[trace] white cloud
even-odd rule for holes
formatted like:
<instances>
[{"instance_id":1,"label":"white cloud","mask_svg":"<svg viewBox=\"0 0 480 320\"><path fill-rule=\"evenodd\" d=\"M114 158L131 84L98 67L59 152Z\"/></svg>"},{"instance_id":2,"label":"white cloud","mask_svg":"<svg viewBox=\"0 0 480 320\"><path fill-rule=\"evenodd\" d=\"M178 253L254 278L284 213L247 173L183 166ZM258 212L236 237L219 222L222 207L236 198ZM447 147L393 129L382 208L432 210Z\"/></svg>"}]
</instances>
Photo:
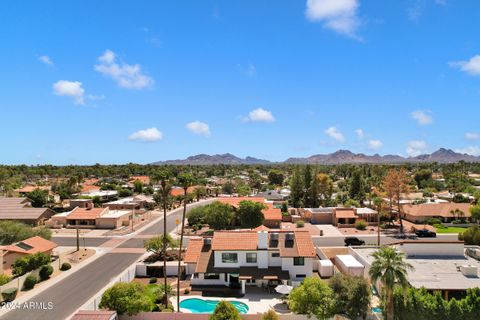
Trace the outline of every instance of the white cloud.
<instances>
[{"instance_id":1,"label":"white cloud","mask_svg":"<svg viewBox=\"0 0 480 320\"><path fill-rule=\"evenodd\" d=\"M411 115L414 120L416 120L419 125L427 125L433 123L433 118L430 111L426 110L418 110L413 112L412 111Z\"/></svg>"},{"instance_id":2,"label":"white cloud","mask_svg":"<svg viewBox=\"0 0 480 320\"><path fill-rule=\"evenodd\" d=\"M465 135L465 138L468 140L479 140L480 138L480 133L471 132L467 132Z\"/></svg>"},{"instance_id":3,"label":"white cloud","mask_svg":"<svg viewBox=\"0 0 480 320\"><path fill-rule=\"evenodd\" d=\"M443 6L447 5L447 0L435 0L435 3L438 5Z\"/></svg>"},{"instance_id":4,"label":"white cloud","mask_svg":"<svg viewBox=\"0 0 480 320\"><path fill-rule=\"evenodd\" d=\"M198 121L195 121L188 123L186 126L187 129L196 134L205 136L206 137L210 136L211 134L210 129L208 124L203 122Z\"/></svg>"},{"instance_id":5,"label":"white cloud","mask_svg":"<svg viewBox=\"0 0 480 320\"><path fill-rule=\"evenodd\" d=\"M383 147L383 143L379 140L369 140L368 144L368 148L372 150L378 150L382 148Z\"/></svg>"},{"instance_id":6,"label":"white cloud","mask_svg":"<svg viewBox=\"0 0 480 320\"><path fill-rule=\"evenodd\" d=\"M356 128L355 133L357 136L357 138L361 140L362 139L365 137L365 132L361 129L357 129Z\"/></svg>"},{"instance_id":7,"label":"white cloud","mask_svg":"<svg viewBox=\"0 0 480 320\"><path fill-rule=\"evenodd\" d=\"M309 20L323 22L324 27L335 31L335 32L357 38L356 31L360 23L356 13L359 6L359 0L307 0L305 14Z\"/></svg>"},{"instance_id":8,"label":"white cloud","mask_svg":"<svg viewBox=\"0 0 480 320\"><path fill-rule=\"evenodd\" d=\"M410 7L407 9L408 18L413 21L418 21L419 19L422 15L425 8L425 0L416 0L414 4Z\"/></svg>"},{"instance_id":9,"label":"white cloud","mask_svg":"<svg viewBox=\"0 0 480 320\"><path fill-rule=\"evenodd\" d=\"M339 142L343 142L345 141L345 137L344 136L336 127L332 126L325 130L325 133L330 137L335 140Z\"/></svg>"},{"instance_id":10,"label":"white cloud","mask_svg":"<svg viewBox=\"0 0 480 320\"><path fill-rule=\"evenodd\" d=\"M463 61L449 62L450 66L459 68L462 71L468 74L475 76L480 76L480 55L475 55L467 61Z\"/></svg>"},{"instance_id":11,"label":"white cloud","mask_svg":"<svg viewBox=\"0 0 480 320\"><path fill-rule=\"evenodd\" d=\"M94 66L95 71L99 72L104 75L114 80L120 87L130 89L142 89L151 86L155 80L141 72L141 66L138 64L130 65L123 62L118 63L116 55L112 50L106 50L98 59L100 64Z\"/></svg>"},{"instance_id":12,"label":"white cloud","mask_svg":"<svg viewBox=\"0 0 480 320\"><path fill-rule=\"evenodd\" d=\"M146 129L135 132L129 136L129 140L135 140L148 142L152 142L160 140L163 138L163 134L156 128L154 127Z\"/></svg>"},{"instance_id":13,"label":"white cloud","mask_svg":"<svg viewBox=\"0 0 480 320\"><path fill-rule=\"evenodd\" d=\"M50 57L46 55L43 55L39 57L38 60L47 65L53 65L53 62Z\"/></svg>"},{"instance_id":14,"label":"white cloud","mask_svg":"<svg viewBox=\"0 0 480 320\"><path fill-rule=\"evenodd\" d=\"M273 114L269 111L262 108L258 108L257 109L250 111L248 117L244 120L248 121L259 122L274 122L275 120Z\"/></svg>"},{"instance_id":15,"label":"white cloud","mask_svg":"<svg viewBox=\"0 0 480 320\"><path fill-rule=\"evenodd\" d=\"M475 156L480 156L480 147L476 146L469 146L464 148L458 149L457 149L454 151L460 153L464 154L467 154Z\"/></svg>"},{"instance_id":16,"label":"white cloud","mask_svg":"<svg viewBox=\"0 0 480 320\"><path fill-rule=\"evenodd\" d=\"M427 145L425 141L419 140L412 140L414 141L409 141L407 145L406 153L410 156L414 157L419 155L425 152L428 146Z\"/></svg>"},{"instance_id":17,"label":"white cloud","mask_svg":"<svg viewBox=\"0 0 480 320\"><path fill-rule=\"evenodd\" d=\"M84 95L85 91L82 87L82 83L77 81L60 80L53 84L53 89L55 94L59 96L68 96L73 98L75 104L84 105Z\"/></svg>"}]
</instances>

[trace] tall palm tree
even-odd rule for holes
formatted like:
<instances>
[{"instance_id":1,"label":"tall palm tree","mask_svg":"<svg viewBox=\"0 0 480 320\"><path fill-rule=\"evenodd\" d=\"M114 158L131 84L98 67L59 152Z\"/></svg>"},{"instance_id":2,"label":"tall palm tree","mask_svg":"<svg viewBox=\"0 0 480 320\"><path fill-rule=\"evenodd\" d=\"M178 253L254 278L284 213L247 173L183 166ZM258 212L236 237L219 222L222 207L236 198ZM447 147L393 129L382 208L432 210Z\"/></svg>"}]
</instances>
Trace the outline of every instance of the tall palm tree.
<instances>
[{"instance_id":1,"label":"tall palm tree","mask_svg":"<svg viewBox=\"0 0 480 320\"><path fill-rule=\"evenodd\" d=\"M402 287L404 291L408 288L407 271L414 268L409 263L404 260L404 254L397 252L395 248L387 246L382 247L372 255L375 259L370 268L369 273L372 283L380 280L385 291L383 295L387 311L387 315L386 320L394 320L394 308L393 293L395 285L398 284Z\"/></svg>"},{"instance_id":2,"label":"tall palm tree","mask_svg":"<svg viewBox=\"0 0 480 320\"><path fill-rule=\"evenodd\" d=\"M167 223L167 209L170 196L171 186L169 182L169 175L168 171L161 171L154 176L154 180L159 181L161 186L159 197L154 197L159 200L159 203L163 209L163 244L162 253L163 259L164 281L164 288L167 288L168 283L167 282L166 272L167 268L167 247L168 243L167 238L168 238ZM168 308L168 292L165 290L163 297L163 303L165 306L165 308Z\"/></svg>"},{"instance_id":3,"label":"tall palm tree","mask_svg":"<svg viewBox=\"0 0 480 320\"><path fill-rule=\"evenodd\" d=\"M183 204L183 210L181 224L181 230L179 248L178 256L178 260L177 277L178 277L177 284L177 311L180 311L180 288L181 266L182 248L183 244L184 230L185 222L188 197L188 188L192 185L193 181L193 177L190 173L185 173L178 176L178 181L182 187L184 191Z\"/></svg>"}]
</instances>

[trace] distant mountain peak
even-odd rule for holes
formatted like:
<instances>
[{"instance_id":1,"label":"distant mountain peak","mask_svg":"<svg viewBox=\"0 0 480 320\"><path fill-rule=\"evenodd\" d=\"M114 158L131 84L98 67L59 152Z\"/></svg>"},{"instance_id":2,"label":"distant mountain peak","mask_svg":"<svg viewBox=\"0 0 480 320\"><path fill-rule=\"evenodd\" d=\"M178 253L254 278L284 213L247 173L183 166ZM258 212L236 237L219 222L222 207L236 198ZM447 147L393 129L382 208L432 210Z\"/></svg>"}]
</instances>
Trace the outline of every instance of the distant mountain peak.
<instances>
[{"instance_id":1,"label":"distant mountain peak","mask_svg":"<svg viewBox=\"0 0 480 320\"><path fill-rule=\"evenodd\" d=\"M298 157L294 158L290 158L280 163L297 164L321 164L325 165L346 164L360 164L364 163L381 164L414 163L425 163L429 162L448 163L452 163L461 161L472 162L480 162L480 157L455 152L451 149L441 148L430 154L424 154L414 157L407 158L397 155L393 155L389 154L382 156L377 153L373 155L366 155L362 153L354 153L349 150L341 149L329 154L318 154L304 158ZM230 153L216 154L215 155L201 154L191 156L184 159L161 161L153 163L159 165L165 164L178 165L208 165L225 164L229 165L248 164L270 164L275 163L270 161L249 156L242 158L236 156Z\"/></svg>"}]
</instances>

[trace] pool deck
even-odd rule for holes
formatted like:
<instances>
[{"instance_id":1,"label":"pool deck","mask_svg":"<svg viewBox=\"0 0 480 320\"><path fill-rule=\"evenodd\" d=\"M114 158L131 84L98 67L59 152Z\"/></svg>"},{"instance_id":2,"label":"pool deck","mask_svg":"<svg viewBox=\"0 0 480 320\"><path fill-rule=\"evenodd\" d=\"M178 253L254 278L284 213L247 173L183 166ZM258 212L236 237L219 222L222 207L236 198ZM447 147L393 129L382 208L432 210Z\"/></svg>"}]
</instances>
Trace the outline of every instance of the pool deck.
<instances>
[{"instance_id":1,"label":"pool deck","mask_svg":"<svg viewBox=\"0 0 480 320\"><path fill-rule=\"evenodd\" d=\"M187 299L196 298L206 300L215 300L236 301L244 303L248 306L249 309L247 314L260 314L272 309L276 310L277 312L286 314L290 313L286 307L286 305L283 305L279 295L277 294L247 293L244 297L240 298L211 297L204 297L200 295L196 295L180 296L180 302ZM172 297L170 300L175 307L176 305L177 297ZM181 312L187 313L191 313L191 311L186 309L181 308Z\"/></svg>"}]
</instances>

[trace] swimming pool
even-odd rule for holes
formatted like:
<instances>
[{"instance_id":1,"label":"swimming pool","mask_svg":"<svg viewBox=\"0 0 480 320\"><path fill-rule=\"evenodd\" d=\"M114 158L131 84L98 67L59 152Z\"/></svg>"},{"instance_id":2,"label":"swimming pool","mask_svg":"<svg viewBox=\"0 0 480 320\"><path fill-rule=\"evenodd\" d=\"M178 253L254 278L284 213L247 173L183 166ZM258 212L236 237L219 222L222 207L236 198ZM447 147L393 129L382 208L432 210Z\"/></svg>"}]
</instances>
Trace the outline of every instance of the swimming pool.
<instances>
[{"instance_id":1,"label":"swimming pool","mask_svg":"<svg viewBox=\"0 0 480 320\"><path fill-rule=\"evenodd\" d=\"M186 309L194 313L213 313L216 306L219 302L218 300L207 300L196 298L190 298L184 300L180 302L180 308ZM245 303L237 301L228 301L242 314L246 314L249 309Z\"/></svg>"},{"instance_id":2,"label":"swimming pool","mask_svg":"<svg viewBox=\"0 0 480 320\"><path fill-rule=\"evenodd\" d=\"M382 309L379 307L373 307L372 310L373 313L382 313Z\"/></svg>"}]
</instances>

